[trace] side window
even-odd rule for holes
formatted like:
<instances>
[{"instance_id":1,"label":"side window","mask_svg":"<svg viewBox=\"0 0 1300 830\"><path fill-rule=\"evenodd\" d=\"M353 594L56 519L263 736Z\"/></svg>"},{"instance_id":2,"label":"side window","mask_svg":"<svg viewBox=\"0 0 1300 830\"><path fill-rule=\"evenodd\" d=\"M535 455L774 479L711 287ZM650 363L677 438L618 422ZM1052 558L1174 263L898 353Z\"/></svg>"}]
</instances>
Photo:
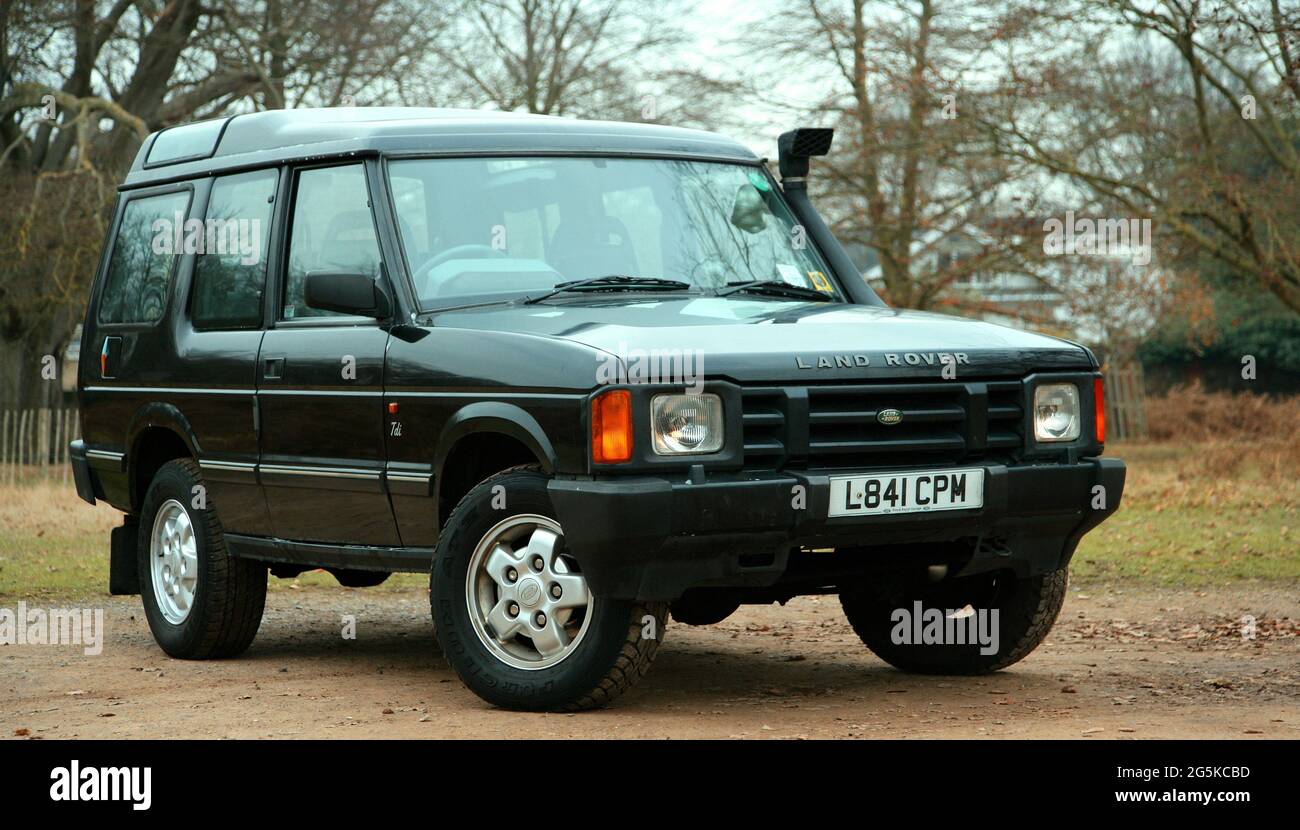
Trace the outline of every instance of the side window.
<instances>
[{"instance_id":1,"label":"side window","mask_svg":"<svg viewBox=\"0 0 1300 830\"><path fill-rule=\"evenodd\" d=\"M182 191L132 199L126 203L111 257L99 309L99 320L103 323L150 323L161 319L174 267L176 234L182 229L190 199L190 191Z\"/></svg>"},{"instance_id":2,"label":"side window","mask_svg":"<svg viewBox=\"0 0 1300 830\"><path fill-rule=\"evenodd\" d=\"M264 170L218 178L213 185L207 211L204 253L197 258L192 293L191 317L196 328L258 328L262 319L262 300L267 268L266 260L274 195L278 177L277 170Z\"/></svg>"},{"instance_id":3,"label":"side window","mask_svg":"<svg viewBox=\"0 0 1300 830\"><path fill-rule=\"evenodd\" d=\"M359 272L377 276L380 259L363 166L356 164L344 166L306 170L298 174L293 211L282 317L288 319L307 317L340 316L335 312L309 308L304 297L306 275L315 272Z\"/></svg>"}]
</instances>

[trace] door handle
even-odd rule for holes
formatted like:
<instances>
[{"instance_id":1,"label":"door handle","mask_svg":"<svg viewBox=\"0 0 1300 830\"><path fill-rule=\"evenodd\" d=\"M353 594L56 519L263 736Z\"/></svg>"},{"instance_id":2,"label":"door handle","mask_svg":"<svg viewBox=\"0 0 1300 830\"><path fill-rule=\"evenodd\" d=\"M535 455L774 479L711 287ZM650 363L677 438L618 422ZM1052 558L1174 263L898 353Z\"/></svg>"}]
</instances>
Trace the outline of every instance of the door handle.
<instances>
[{"instance_id":1,"label":"door handle","mask_svg":"<svg viewBox=\"0 0 1300 830\"><path fill-rule=\"evenodd\" d=\"M266 358L263 362L263 379L270 380L277 380L282 379L285 362L285 357L277 357L275 358Z\"/></svg>"}]
</instances>

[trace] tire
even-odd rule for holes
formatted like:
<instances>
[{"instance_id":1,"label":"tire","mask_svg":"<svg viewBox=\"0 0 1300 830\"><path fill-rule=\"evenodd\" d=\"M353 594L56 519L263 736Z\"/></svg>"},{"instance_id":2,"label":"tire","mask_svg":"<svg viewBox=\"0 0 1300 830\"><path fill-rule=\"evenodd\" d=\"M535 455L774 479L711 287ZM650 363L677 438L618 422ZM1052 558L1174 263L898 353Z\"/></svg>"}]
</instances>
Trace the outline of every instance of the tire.
<instances>
[{"instance_id":1,"label":"tire","mask_svg":"<svg viewBox=\"0 0 1300 830\"><path fill-rule=\"evenodd\" d=\"M841 591L840 602L854 631L877 656L903 671L925 674L976 675L998 671L1023 659L1042 642L1056 619L1064 601L1068 580L1066 568L1043 575L1019 578L1006 571L953 579L900 591L861 586ZM894 633L903 622L894 616L900 608L910 612L906 619L909 623L919 600L923 609L957 610L970 604L977 612L997 610L997 650L983 655L980 643L954 644L895 643Z\"/></svg>"},{"instance_id":2,"label":"tire","mask_svg":"<svg viewBox=\"0 0 1300 830\"><path fill-rule=\"evenodd\" d=\"M227 550L215 506L208 501L201 510L194 505L195 488L203 485L199 466L192 460L184 459L167 462L159 469L148 488L141 513L138 554L141 595L146 618L157 643L172 658L205 659L235 656L249 647L257 632L264 609L268 571L263 563L232 557ZM171 570L172 582L167 582L167 544L163 530L170 518L179 535L178 553L170 558L182 567ZM185 611L173 597L184 598ZM190 535L184 533L184 524L189 523ZM155 555L160 567L155 571Z\"/></svg>"},{"instance_id":3,"label":"tire","mask_svg":"<svg viewBox=\"0 0 1300 830\"><path fill-rule=\"evenodd\" d=\"M492 476L473 488L451 512L436 547L430 582L431 608L440 648L465 685L486 702L505 709L533 711L580 711L604 706L632 687L647 671L657 651L667 621L667 604L602 599L589 593L579 564L563 544L563 534L547 491L547 477L534 466L512 468ZM561 598L551 597L558 584ZM543 568L533 566L539 554ZM537 625L539 612L547 625Z\"/></svg>"}]
</instances>

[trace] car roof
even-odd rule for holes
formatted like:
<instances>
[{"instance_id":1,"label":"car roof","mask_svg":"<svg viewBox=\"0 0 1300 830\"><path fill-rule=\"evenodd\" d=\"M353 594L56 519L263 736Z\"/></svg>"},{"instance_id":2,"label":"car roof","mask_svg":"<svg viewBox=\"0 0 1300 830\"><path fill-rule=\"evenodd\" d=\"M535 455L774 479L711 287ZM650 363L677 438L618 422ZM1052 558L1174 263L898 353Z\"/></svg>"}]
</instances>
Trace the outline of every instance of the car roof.
<instances>
[{"instance_id":1,"label":"car roof","mask_svg":"<svg viewBox=\"0 0 1300 830\"><path fill-rule=\"evenodd\" d=\"M402 107L346 107L262 111L172 127L151 134L143 143L121 188L132 188L216 173L272 165L288 161L319 160L370 155L588 154L694 158L755 163L762 159L734 139L699 130L640 123L580 120L553 116L457 109Z\"/></svg>"}]
</instances>

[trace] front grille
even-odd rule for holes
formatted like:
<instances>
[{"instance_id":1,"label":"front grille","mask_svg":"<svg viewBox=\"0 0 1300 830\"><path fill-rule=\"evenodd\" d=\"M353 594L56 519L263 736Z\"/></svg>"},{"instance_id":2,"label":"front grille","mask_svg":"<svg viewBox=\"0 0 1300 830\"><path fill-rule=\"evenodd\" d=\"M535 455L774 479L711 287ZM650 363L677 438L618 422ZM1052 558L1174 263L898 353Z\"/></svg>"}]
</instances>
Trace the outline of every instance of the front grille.
<instances>
[{"instance_id":1,"label":"front grille","mask_svg":"<svg viewBox=\"0 0 1300 830\"><path fill-rule=\"evenodd\" d=\"M785 445L786 395L783 389L745 390L743 397L743 428L744 456L746 463L776 465L783 461L787 454Z\"/></svg>"},{"instance_id":2,"label":"front grille","mask_svg":"<svg viewBox=\"0 0 1300 830\"><path fill-rule=\"evenodd\" d=\"M1023 448L1023 383L1012 381L907 383L748 388L743 391L743 434L745 466L753 468L806 467L819 468L863 468L985 461L1006 462ZM894 425L880 424L876 415L886 409L900 410L901 419Z\"/></svg>"},{"instance_id":3,"label":"front grille","mask_svg":"<svg viewBox=\"0 0 1300 830\"><path fill-rule=\"evenodd\" d=\"M987 428L986 448L991 451L1020 450L1024 445L1024 389L1022 383L1018 382L987 383L988 391Z\"/></svg>"}]
</instances>

